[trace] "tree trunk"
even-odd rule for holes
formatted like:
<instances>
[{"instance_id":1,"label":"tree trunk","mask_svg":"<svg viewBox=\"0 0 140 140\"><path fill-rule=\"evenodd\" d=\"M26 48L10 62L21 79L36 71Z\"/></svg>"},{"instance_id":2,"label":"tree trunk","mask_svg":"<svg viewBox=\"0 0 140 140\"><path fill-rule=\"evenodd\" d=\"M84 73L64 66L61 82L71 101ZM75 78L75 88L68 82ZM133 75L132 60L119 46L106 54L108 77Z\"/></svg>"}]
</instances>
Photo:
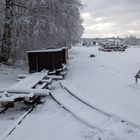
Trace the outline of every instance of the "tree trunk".
<instances>
[{"instance_id":1,"label":"tree trunk","mask_svg":"<svg viewBox=\"0 0 140 140\"><path fill-rule=\"evenodd\" d=\"M2 62L6 63L8 61L11 50L12 40L12 29L14 17L13 10L14 10L13 5L14 7L14 0L5 0L6 7L5 10L5 22L3 35L2 40L1 50L0 57L0 62Z\"/></svg>"}]
</instances>

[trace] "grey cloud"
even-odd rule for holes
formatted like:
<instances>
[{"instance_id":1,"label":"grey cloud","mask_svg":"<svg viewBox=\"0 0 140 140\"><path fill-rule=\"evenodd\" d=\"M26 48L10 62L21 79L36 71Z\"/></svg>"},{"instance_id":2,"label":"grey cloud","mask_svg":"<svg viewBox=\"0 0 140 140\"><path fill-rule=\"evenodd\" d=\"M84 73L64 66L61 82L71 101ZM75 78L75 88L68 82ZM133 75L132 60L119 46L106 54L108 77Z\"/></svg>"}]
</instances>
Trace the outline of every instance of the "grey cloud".
<instances>
[{"instance_id":1,"label":"grey cloud","mask_svg":"<svg viewBox=\"0 0 140 140\"><path fill-rule=\"evenodd\" d=\"M88 32L90 35L93 34L96 36L96 35L103 34L103 37L105 33L100 31L100 33L98 33L98 28L96 31L96 28L92 30L87 30L90 29L86 26L91 26L95 25L95 27L99 25L100 24L108 23L112 23L112 27L108 28L108 30L110 30L109 34L115 35L115 32L118 33L120 33L120 35L125 36L130 33L136 34L136 35L140 37L140 0L82 0L83 3L87 5L84 10L83 13L90 13L90 19L86 18L85 19L85 28L87 28L87 29L86 33L88 37ZM100 19L101 17L101 21L96 19ZM119 34L116 34L117 35Z\"/></svg>"}]
</instances>

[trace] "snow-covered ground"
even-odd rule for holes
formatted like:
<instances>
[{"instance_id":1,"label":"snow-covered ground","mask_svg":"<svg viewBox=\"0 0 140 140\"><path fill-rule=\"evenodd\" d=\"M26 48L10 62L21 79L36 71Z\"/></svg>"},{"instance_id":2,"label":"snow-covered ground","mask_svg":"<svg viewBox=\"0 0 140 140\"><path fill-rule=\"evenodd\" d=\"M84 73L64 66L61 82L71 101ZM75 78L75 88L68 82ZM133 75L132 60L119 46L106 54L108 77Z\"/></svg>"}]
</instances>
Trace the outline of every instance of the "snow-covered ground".
<instances>
[{"instance_id":1,"label":"snow-covered ground","mask_svg":"<svg viewBox=\"0 0 140 140\"><path fill-rule=\"evenodd\" d=\"M88 103L109 114L112 114L140 126L140 101L139 103L140 95L140 81L136 85L134 76L140 68L140 47L135 47L127 49L125 52L104 52L98 51L98 47L73 47L70 53L70 62L67 76L62 82L64 86L71 90L74 94ZM48 97L45 103L36 107L22 122L6 139L9 140L40 140L38 139L45 140L47 139L52 140L102 140L127 140L127 137L123 138L123 136L115 137L111 131L107 132L101 132L95 128L91 128L86 125L76 118L70 113L65 110L59 105L50 97ZM4 88L11 85L15 83L17 78L17 74L27 73L27 70L23 70L2 65L0 68L0 88ZM22 113L20 110L19 113L13 118L4 118L0 113L0 136ZM126 131L130 132L128 135L136 140L140 138L133 136L138 132L132 132L134 129L128 125L126 127ZM59 97L59 92L63 93L61 89L58 89L57 85L54 84L51 91ZM75 109L80 109L81 114L83 110L86 117L84 118L88 120L88 114L86 115L86 110L81 109L77 105ZM94 120L90 116L90 121L96 122L96 117L93 113ZM96 58L90 58L90 54L95 54ZM65 95L63 92L64 99L69 100ZM77 103L75 101L72 107L71 105L71 111L73 106ZM116 124L121 126L123 123L117 123ZM109 130L114 129L112 126ZM79 101L79 104L83 105Z\"/></svg>"},{"instance_id":2,"label":"snow-covered ground","mask_svg":"<svg viewBox=\"0 0 140 140\"><path fill-rule=\"evenodd\" d=\"M70 63L68 74L64 82L63 82L65 86L69 88L74 93L81 98L86 101L90 104L96 107L109 113L122 118L130 121L140 126L140 79L136 86L135 81L134 75L140 70L140 48L138 47L129 48L124 52L104 52L98 51L98 47L88 47L90 48L82 47L76 47L71 50L72 59ZM94 58L89 58L90 54L94 54L97 56Z\"/></svg>"},{"instance_id":3,"label":"snow-covered ground","mask_svg":"<svg viewBox=\"0 0 140 140\"><path fill-rule=\"evenodd\" d=\"M47 139L52 140L67 140L65 139L72 140L88 140L93 139L98 140L99 137L103 137L107 140L109 136L105 136L96 130L92 129L79 121L71 114L65 110L52 99L52 98L48 97L46 103L42 105L37 106L37 108L23 120L23 122L5 139L12 140L20 140L18 139L25 140L40 140L38 139L45 140ZM7 66L1 65L0 68L0 88L5 88L10 86L15 83L18 76L16 75L21 74L26 74L28 70L24 70ZM9 109L9 110L2 114L0 114L0 140L1 140L1 136L12 126L20 116L21 115L25 112L26 109L18 107L14 109Z\"/></svg>"},{"instance_id":4,"label":"snow-covered ground","mask_svg":"<svg viewBox=\"0 0 140 140\"><path fill-rule=\"evenodd\" d=\"M103 132L107 132L108 140L113 139L113 138L119 140L139 140L140 136L140 128L137 128L136 126L129 122L123 120L114 116L108 114L104 112L104 111L94 107L95 106L88 105L88 102L86 102L82 100L77 96L75 96L76 94L71 92L71 91L72 90L65 88L61 81L61 84L57 86L54 91L53 89L51 94L53 97L53 98L68 110L77 118L82 122L83 122L88 126L92 128L96 129L102 132L102 134L107 134ZM63 85L63 89L62 87Z\"/></svg>"},{"instance_id":5,"label":"snow-covered ground","mask_svg":"<svg viewBox=\"0 0 140 140\"><path fill-rule=\"evenodd\" d=\"M27 117L22 123L7 139L8 140L67 140L83 140L87 139L88 140L93 139L97 140L99 133L88 127L76 119L69 113L66 111L53 100L50 98L49 97L45 103L46 104L40 105L29 115Z\"/></svg>"},{"instance_id":6,"label":"snow-covered ground","mask_svg":"<svg viewBox=\"0 0 140 140\"><path fill-rule=\"evenodd\" d=\"M15 83L17 78L18 78L18 74L23 74L27 73L27 70L25 69L17 68L9 66L1 65L0 66L0 88L5 88L10 86ZM0 136L1 136L3 132L7 130L7 128L9 128L20 115L24 112L23 107L25 106L19 105L14 109L9 109L7 113L6 112L1 114L0 115ZM1 108L0 111L2 110Z\"/></svg>"},{"instance_id":7,"label":"snow-covered ground","mask_svg":"<svg viewBox=\"0 0 140 140\"><path fill-rule=\"evenodd\" d=\"M10 86L15 83L17 78L18 78L18 74L27 74L28 72L29 71L25 68L18 68L10 66L0 65L0 88L5 88L9 86Z\"/></svg>"}]
</instances>

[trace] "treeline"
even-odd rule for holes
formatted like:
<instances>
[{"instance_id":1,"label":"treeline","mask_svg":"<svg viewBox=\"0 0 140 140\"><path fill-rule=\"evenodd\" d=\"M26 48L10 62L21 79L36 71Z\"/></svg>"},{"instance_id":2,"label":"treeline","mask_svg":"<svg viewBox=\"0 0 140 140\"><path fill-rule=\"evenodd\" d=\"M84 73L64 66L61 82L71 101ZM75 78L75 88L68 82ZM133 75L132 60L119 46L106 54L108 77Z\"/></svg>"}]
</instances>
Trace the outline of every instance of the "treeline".
<instances>
[{"instance_id":1,"label":"treeline","mask_svg":"<svg viewBox=\"0 0 140 140\"><path fill-rule=\"evenodd\" d=\"M14 61L21 59L23 60L26 59L26 52L27 50L52 48L68 46L78 41L82 35L83 31L82 20L80 17L80 13L79 11L82 6L79 0L1 0L0 3L0 62L7 62L10 58Z\"/></svg>"},{"instance_id":2,"label":"treeline","mask_svg":"<svg viewBox=\"0 0 140 140\"><path fill-rule=\"evenodd\" d=\"M131 35L127 37L123 40L129 45L140 45L140 39L138 38L134 35Z\"/></svg>"}]
</instances>

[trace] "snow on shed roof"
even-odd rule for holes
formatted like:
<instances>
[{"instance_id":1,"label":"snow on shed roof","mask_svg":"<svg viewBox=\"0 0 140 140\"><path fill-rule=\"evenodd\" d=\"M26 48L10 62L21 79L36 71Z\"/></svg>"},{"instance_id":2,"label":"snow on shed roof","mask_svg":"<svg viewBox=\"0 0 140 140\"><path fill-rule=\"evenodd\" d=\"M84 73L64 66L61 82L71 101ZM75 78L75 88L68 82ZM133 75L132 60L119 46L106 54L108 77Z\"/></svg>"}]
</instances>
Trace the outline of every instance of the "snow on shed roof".
<instances>
[{"instance_id":1,"label":"snow on shed roof","mask_svg":"<svg viewBox=\"0 0 140 140\"><path fill-rule=\"evenodd\" d=\"M27 51L28 53L32 53L43 52L56 52L61 51L66 48L68 47L63 47L61 48L50 49L38 50Z\"/></svg>"}]
</instances>

